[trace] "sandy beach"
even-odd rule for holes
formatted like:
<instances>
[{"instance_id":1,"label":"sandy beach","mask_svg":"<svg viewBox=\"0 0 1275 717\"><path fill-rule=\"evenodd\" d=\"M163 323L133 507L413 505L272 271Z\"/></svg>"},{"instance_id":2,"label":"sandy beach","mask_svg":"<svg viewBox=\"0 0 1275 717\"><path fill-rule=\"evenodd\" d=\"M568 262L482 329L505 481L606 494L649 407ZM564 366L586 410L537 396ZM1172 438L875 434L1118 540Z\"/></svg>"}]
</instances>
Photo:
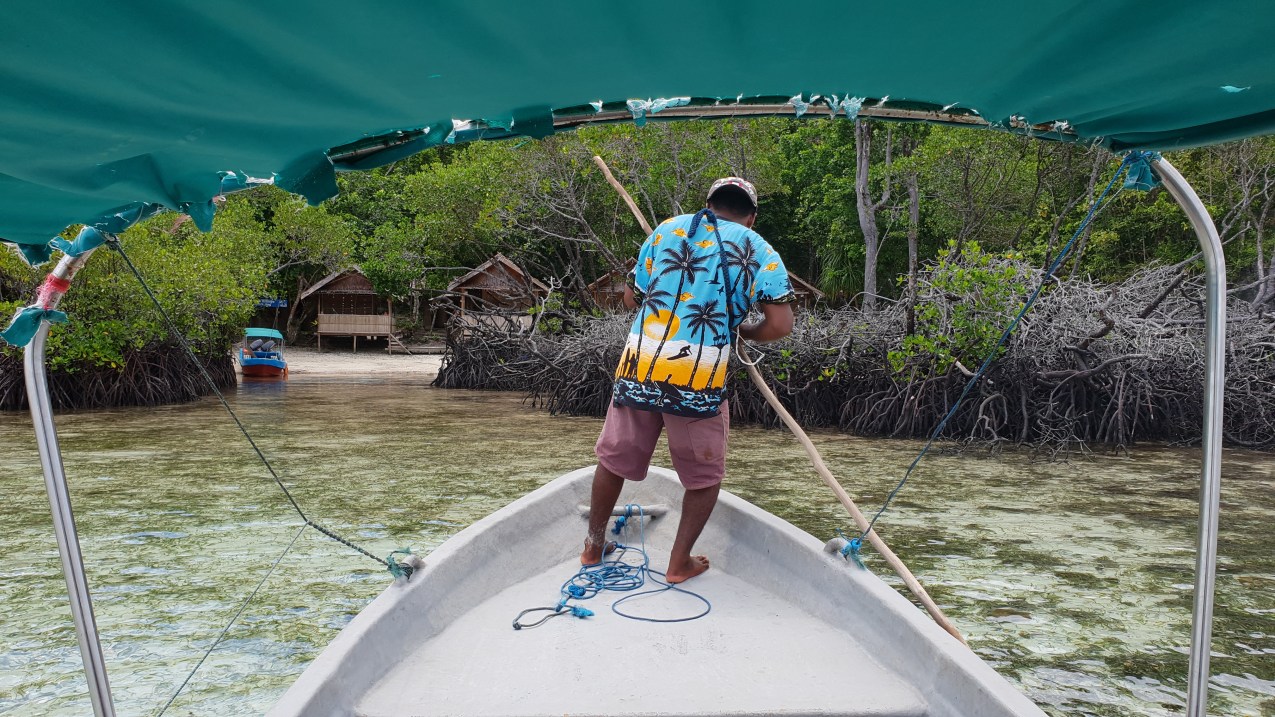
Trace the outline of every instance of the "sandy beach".
<instances>
[{"instance_id":1,"label":"sandy beach","mask_svg":"<svg viewBox=\"0 0 1275 717\"><path fill-rule=\"evenodd\" d=\"M382 349L371 349L354 353L347 350L318 351L312 348L288 347L286 354L290 375L298 376L309 375L366 375L409 374L431 378L437 375L443 357L439 354L419 355L407 355L401 352L389 354Z\"/></svg>"}]
</instances>

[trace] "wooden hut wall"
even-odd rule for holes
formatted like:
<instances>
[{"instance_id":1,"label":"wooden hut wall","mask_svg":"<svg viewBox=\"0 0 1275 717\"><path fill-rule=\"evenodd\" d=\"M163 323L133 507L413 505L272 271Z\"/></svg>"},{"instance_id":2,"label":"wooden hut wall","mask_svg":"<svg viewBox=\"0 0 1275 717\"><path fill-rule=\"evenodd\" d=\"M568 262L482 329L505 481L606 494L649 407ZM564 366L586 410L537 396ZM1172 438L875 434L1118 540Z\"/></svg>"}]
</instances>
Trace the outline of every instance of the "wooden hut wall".
<instances>
[{"instance_id":1,"label":"wooden hut wall","mask_svg":"<svg viewBox=\"0 0 1275 717\"><path fill-rule=\"evenodd\" d=\"M470 310L481 310L485 308L499 308L514 309L531 307L534 302L529 292L530 288L524 277L516 276L503 266L498 265L490 268L467 283L458 288L459 292L474 300L465 302L464 308Z\"/></svg>"},{"instance_id":2,"label":"wooden hut wall","mask_svg":"<svg viewBox=\"0 0 1275 717\"><path fill-rule=\"evenodd\" d=\"M625 275L613 275L602 282L593 285L592 294L594 302L601 308L607 310L615 310L624 309L623 300L627 279Z\"/></svg>"},{"instance_id":3,"label":"wooden hut wall","mask_svg":"<svg viewBox=\"0 0 1275 717\"><path fill-rule=\"evenodd\" d=\"M591 297L596 305L603 310L625 310L623 299L630 275L636 265L636 259L630 257L621 268L608 271L588 286Z\"/></svg>"},{"instance_id":4,"label":"wooden hut wall","mask_svg":"<svg viewBox=\"0 0 1275 717\"><path fill-rule=\"evenodd\" d=\"M324 290L317 293L318 303L318 313L323 314L335 314L368 315L381 313L378 309L378 303L383 304L372 294L337 293Z\"/></svg>"}]
</instances>

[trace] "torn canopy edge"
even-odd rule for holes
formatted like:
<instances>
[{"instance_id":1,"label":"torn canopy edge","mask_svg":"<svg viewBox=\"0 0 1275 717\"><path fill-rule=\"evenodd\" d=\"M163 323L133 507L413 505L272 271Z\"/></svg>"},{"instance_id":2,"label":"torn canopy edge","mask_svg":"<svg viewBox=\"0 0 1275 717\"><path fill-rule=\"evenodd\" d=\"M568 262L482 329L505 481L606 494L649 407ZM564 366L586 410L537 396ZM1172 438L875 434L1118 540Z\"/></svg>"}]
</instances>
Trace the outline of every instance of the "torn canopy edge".
<instances>
[{"instance_id":1,"label":"torn canopy edge","mask_svg":"<svg viewBox=\"0 0 1275 717\"><path fill-rule=\"evenodd\" d=\"M649 121L770 117L829 117L839 115L853 119L859 117L898 121L916 121L991 128L998 126L985 120L974 110L960 107L955 103L943 106L927 103L860 98L850 95L799 93L794 96L770 96L728 98L680 97L628 100L609 102L597 101L560 109L532 108L513 113L512 117L453 121L449 135L441 138L434 128L403 130L364 138L329 150L328 155L337 170L360 170L382 166L414 153L404 148L417 146L424 149L442 142L453 144L524 137L539 137L588 125L630 122L641 125ZM1033 124L1023 122L1009 123L1003 129L1063 140L1080 140L1068 124L1055 121ZM862 109L852 110L854 101L862 104Z\"/></svg>"},{"instance_id":2,"label":"torn canopy edge","mask_svg":"<svg viewBox=\"0 0 1275 717\"><path fill-rule=\"evenodd\" d=\"M93 220L83 223L75 242L71 242L60 236L56 236L41 244L14 242L0 236L0 244L11 244L30 266L38 266L47 262L52 258L52 252L55 248L76 256L79 252L66 250L85 240L85 230L108 235L119 234L136 224L160 213L173 210L166 205L153 202L137 202L108 210ZM205 201L181 203L176 210L189 215L199 229L206 232L211 230L216 208L212 197ZM262 179L236 172L221 172L220 196L266 184L274 183L275 179Z\"/></svg>"},{"instance_id":3,"label":"torn canopy edge","mask_svg":"<svg viewBox=\"0 0 1275 717\"><path fill-rule=\"evenodd\" d=\"M593 102L554 110L546 106L525 107L511 112L509 116L474 120L452 120L374 135L343 145L302 155L278 171L271 180L258 180L236 172L222 172L221 195L269 182L305 198L313 206L337 194L336 171L362 171L379 168L441 144L456 144L521 137L540 138L588 125L630 122L641 125L649 121L775 117L867 118L906 122L922 122L985 128L1021 133L1052 140L1083 141L1064 120L1033 123L1016 116L1000 122L989 122L974 109L959 107L957 102L949 105L857 97L850 94L800 93L796 95L722 98L680 97ZM107 233L119 233L143 219L169 209L189 214L199 230L210 231L216 210L211 197L204 201L184 202L174 208L146 201L111 209L83 224ZM0 236L0 242L16 244L23 258L34 266L52 259L52 241L41 244L10 242Z\"/></svg>"}]
</instances>

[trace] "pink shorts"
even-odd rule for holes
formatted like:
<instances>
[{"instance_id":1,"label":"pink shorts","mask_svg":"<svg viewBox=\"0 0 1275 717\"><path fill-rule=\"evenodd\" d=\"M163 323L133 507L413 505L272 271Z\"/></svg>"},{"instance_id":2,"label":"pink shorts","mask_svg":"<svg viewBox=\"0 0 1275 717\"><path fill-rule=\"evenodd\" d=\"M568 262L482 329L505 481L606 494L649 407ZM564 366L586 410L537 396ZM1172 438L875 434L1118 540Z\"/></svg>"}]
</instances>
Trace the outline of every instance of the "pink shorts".
<instances>
[{"instance_id":1,"label":"pink shorts","mask_svg":"<svg viewBox=\"0 0 1275 717\"><path fill-rule=\"evenodd\" d=\"M595 448L595 452L600 464L611 472L630 480L639 481L645 479L661 429L667 428L668 442L673 465L685 489L692 490L710 487L721 482L725 474L725 458L729 425L729 404L723 400L719 416L707 418L689 418L612 404L608 410L604 426Z\"/></svg>"}]
</instances>

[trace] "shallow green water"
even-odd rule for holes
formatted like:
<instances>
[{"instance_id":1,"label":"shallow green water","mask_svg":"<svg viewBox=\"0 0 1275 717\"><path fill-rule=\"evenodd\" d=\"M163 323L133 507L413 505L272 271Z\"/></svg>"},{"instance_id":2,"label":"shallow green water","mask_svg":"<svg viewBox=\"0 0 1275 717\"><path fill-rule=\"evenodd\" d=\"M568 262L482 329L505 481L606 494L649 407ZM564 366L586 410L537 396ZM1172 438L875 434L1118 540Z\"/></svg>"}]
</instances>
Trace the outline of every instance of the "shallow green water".
<instances>
[{"instance_id":1,"label":"shallow green water","mask_svg":"<svg viewBox=\"0 0 1275 717\"><path fill-rule=\"evenodd\" d=\"M1054 715L1167 715L1179 713L1184 694L1192 587L1198 451L1141 447L1128 456L1062 463L1032 463L1027 456L929 456L881 523L881 530L966 635L975 650ZM117 709L122 716L155 714L295 533L299 522L217 403L211 400L185 406L62 415L58 421ZM426 553L464 526L571 468L591 463L599 420L546 417L508 395L441 391L411 379L339 380L296 377L285 384L246 384L230 399L311 516L380 554L405 545ZM29 421L24 414L0 414L0 488L6 503L0 534L0 714L81 715L90 712ZM386 573L366 558L309 530L167 714L261 714L350 618L388 583ZM1212 714L1275 716L1275 458L1236 450L1226 453L1214 649ZM743 427L734 431L727 488L824 539L848 524L840 507L813 474L796 442L785 433ZM829 464L865 508L875 509L920 446L911 442L874 442L824 432L815 436Z\"/></svg>"}]
</instances>

